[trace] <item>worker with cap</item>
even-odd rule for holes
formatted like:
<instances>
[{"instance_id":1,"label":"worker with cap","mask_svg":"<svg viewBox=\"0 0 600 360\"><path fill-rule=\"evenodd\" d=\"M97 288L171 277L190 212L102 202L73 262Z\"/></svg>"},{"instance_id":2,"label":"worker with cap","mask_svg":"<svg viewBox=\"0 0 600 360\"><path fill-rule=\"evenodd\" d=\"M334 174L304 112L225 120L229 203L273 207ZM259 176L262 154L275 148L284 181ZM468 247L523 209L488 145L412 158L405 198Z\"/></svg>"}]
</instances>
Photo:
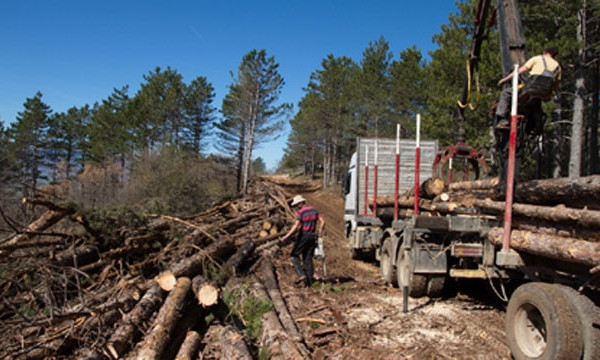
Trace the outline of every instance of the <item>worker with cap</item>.
<instances>
[{"instance_id":1,"label":"worker with cap","mask_svg":"<svg viewBox=\"0 0 600 360\"><path fill-rule=\"evenodd\" d=\"M318 237L322 236L325 226L325 221L319 212L313 207L306 204L306 199L300 195L296 195L293 199L291 205L296 211L296 219L291 229L279 240L283 243L298 230L298 233L291 254L291 259L298 276L297 282L306 286L312 286L314 269L312 260ZM300 260L300 255L302 258L302 263Z\"/></svg>"}]
</instances>

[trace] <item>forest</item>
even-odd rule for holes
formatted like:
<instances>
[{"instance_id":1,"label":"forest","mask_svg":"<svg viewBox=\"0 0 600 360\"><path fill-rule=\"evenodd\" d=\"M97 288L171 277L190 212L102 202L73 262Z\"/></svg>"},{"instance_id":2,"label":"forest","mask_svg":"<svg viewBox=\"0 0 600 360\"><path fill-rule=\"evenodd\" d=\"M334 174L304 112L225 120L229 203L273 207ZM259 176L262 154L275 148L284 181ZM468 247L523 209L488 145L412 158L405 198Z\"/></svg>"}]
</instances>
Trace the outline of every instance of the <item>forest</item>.
<instances>
[{"instance_id":1,"label":"forest","mask_svg":"<svg viewBox=\"0 0 600 360\"><path fill-rule=\"evenodd\" d=\"M396 124L401 124L402 137L414 137L416 113L422 114L422 138L439 140L441 147L456 143L458 130L457 103L466 77L465 64L472 38L477 1L456 1L457 8L433 39L438 48L425 55L415 46L404 49L391 49L384 35L370 42L359 59L329 54L322 59L320 68L312 73L295 110L293 104L279 102L279 95L285 83L275 56L265 49L249 51L240 61L222 104L214 104L215 92L210 80L201 75L186 84L176 69L158 67L145 74L139 90L131 95L128 86L117 88L106 98L95 103L55 113L39 91L26 99L15 121L0 125L0 179L4 185L0 191L3 212L22 220L31 216L31 209L18 200L41 195L77 201L92 207L133 205L156 212L179 214L201 211L215 201L245 193L252 174L266 170L262 159L252 157L256 147L280 135L285 122L289 121L291 130L279 169L323 169L323 186L332 187L340 180L354 147L356 136L395 136ZM563 75L560 90L544 107L546 117L542 137L532 138L524 152L523 175L533 177L532 159L541 155L544 160L542 178L598 174L598 118L600 39L600 0L542 1L519 1L529 57L538 54L547 46L558 46ZM498 33L492 25L483 46L478 70L465 126L466 141L485 154L493 173L495 169L494 144L489 113L499 94L497 82L502 77ZM218 153L207 154L208 144L212 144Z\"/></svg>"}]
</instances>

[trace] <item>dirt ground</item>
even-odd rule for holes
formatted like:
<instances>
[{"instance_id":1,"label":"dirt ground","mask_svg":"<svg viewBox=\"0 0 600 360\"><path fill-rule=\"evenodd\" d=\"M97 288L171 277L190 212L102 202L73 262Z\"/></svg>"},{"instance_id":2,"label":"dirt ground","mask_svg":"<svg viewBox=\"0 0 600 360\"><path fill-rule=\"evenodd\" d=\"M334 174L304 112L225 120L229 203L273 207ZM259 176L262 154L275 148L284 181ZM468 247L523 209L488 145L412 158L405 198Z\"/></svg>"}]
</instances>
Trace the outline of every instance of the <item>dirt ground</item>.
<instances>
[{"instance_id":1,"label":"dirt ground","mask_svg":"<svg viewBox=\"0 0 600 360\"><path fill-rule=\"evenodd\" d=\"M425 297L417 299L410 298L407 314L402 312L402 294L400 289L386 285L380 275L378 263L350 259L348 245L343 233L343 199L341 195L319 191L301 192L307 201L321 212L327 223L324 241L326 253L326 277L323 273L323 261L315 260L316 276L321 279L311 288L301 288L294 284L295 274L288 256L292 245L286 246L278 258L276 264L281 289L291 313L303 334L309 348L313 350L313 359L510 359L510 352L505 341L504 324L504 305L494 297L486 282L451 284L442 298L432 299ZM291 196L298 189L289 189Z\"/></svg>"}]
</instances>

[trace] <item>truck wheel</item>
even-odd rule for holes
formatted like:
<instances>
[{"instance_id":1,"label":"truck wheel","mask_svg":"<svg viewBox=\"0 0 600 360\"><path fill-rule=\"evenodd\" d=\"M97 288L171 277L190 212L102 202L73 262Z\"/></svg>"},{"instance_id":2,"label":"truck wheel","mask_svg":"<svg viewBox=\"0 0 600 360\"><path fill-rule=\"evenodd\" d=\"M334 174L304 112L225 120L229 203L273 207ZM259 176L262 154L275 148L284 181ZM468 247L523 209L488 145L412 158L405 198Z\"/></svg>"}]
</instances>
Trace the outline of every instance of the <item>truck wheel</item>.
<instances>
[{"instance_id":1,"label":"truck wheel","mask_svg":"<svg viewBox=\"0 0 600 360\"><path fill-rule=\"evenodd\" d=\"M446 277L444 273L440 275L429 275L427 282L427 289L426 293L428 297L441 297L445 285Z\"/></svg>"},{"instance_id":2,"label":"truck wheel","mask_svg":"<svg viewBox=\"0 0 600 360\"><path fill-rule=\"evenodd\" d=\"M414 274L413 267L410 257L410 250L401 249L396 267L396 276L399 287L408 286L409 290L408 296L415 298L425 296L427 284L427 279L426 275L418 274Z\"/></svg>"},{"instance_id":3,"label":"truck wheel","mask_svg":"<svg viewBox=\"0 0 600 360\"><path fill-rule=\"evenodd\" d=\"M583 344L579 329L579 324L574 308L563 293L553 285L533 282L521 285L512 295L509 301L506 316L506 331L507 341L515 360L526 360L537 359L541 360L564 359L580 359L583 351Z\"/></svg>"},{"instance_id":4,"label":"truck wheel","mask_svg":"<svg viewBox=\"0 0 600 360\"><path fill-rule=\"evenodd\" d=\"M587 360L600 359L600 310L589 298L570 287L561 285L555 285L567 298L571 304L575 307L576 314L580 324L581 333L583 340L583 355L582 360Z\"/></svg>"},{"instance_id":5,"label":"truck wheel","mask_svg":"<svg viewBox=\"0 0 600 360\"><path fill-rule=\"evenodd\" d=\"M386 283L395 286L397 285L396 274L391 258L392 248L392 238L386 238L381 249L380 267L382 276Z\"/></svg>"},{"instance_id":6,"label":"truck wheel","mask_svg":"<svg viewBox=\"0 0 600 360\"><path fill-rule=\"evenodd\" d=\"M350 254L350 258L354 260L360 260L362 257L362 253L360 249L350 248L349 252Z\"/></svg>"}]
</instances>

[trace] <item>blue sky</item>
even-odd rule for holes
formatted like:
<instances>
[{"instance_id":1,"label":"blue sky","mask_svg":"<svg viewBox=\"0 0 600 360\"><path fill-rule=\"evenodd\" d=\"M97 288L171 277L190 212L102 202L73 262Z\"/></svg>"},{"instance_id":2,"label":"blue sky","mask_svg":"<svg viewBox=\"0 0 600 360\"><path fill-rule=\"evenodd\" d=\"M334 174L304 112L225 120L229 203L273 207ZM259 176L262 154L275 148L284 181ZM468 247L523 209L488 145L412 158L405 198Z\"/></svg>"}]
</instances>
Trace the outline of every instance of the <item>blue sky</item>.
<instances>
[{"instance_id":1,"label":"blue sky","mask_svg":"<svg viewBox=\"0 0 600 360\"><path fill-rule=\"evenodd\" d=\"M408 1L358 0L240 0L236 1L198 0L147 1L119 0L1 0L0 5L0 120L6 125L14 120L26 100L40 90L43 94L42 100L56 112L62 112L73 106L79 107L106 99L114 89L129 84L129 94L134 96L143 80L143 76L158 66L164 69L168 66L182 74L186 83L199 76L205 76L217 92L214 105L218 108L231 82L230 71L235 72L244 54L253 49L265 49L280 65L279 69L286 82L280 97L280 101L293 103L295 111L311 73L319 69L321 61L329 54L336 56L348 56L358 63L367 45L382 36L388 41L395 57L403 50L414 45L424 53L435 48L431 36L441 32L441 25L448 23L448 14L458 12L453 0ZM264 159L269 169L274 168L282 157L289 128L278 141L263 144L254 154Z\"/></svg>"}]
</instances>

